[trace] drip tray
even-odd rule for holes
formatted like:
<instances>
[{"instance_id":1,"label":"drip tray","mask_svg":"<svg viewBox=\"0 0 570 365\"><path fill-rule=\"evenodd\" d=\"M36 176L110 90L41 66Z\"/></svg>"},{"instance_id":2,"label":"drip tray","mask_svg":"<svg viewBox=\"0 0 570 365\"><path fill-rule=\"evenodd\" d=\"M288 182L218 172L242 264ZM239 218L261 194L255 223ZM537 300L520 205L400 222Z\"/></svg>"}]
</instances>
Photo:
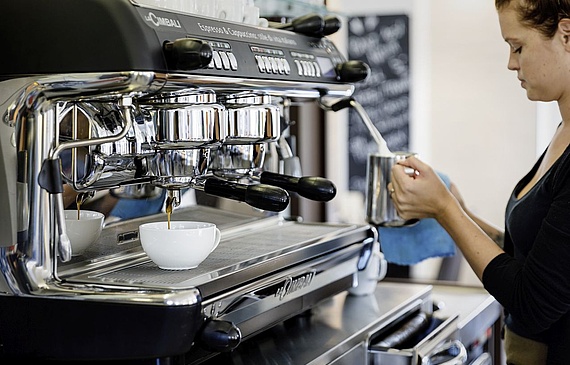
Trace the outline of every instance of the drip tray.
<instances>
[{"instance_id":1,"label":"drip tray","mask_svg":"<svg viewBox=\"0 0 570 365\"><path fill-rule=\"evenodd\" d=\"M369 226L300 223L300 222L279 220L263 225L253 225L254 229L230 230L221 226L222 239L218 247L195 269L178 271L161 269L148 258L140 246L140 241L136 240L138 253L129 259L97 268L91 268L89 263L74 266L74 270L67 271L68 276L62 276L67 282L110 284L149 288L172 289L184 289L193 287L220 286L231 287L287 268L361 242L371 235Z\"/></svg>"}]
</instances>

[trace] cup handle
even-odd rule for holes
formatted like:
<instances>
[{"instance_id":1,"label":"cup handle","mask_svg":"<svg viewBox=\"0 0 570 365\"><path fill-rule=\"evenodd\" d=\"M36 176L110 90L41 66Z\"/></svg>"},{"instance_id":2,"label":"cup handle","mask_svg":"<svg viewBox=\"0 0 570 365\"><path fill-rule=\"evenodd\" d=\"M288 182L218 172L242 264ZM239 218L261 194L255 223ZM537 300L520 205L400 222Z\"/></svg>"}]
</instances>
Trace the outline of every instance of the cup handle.
<instances>
[{"instance_id":1,"label":"cup handle","mask_svg":"<svg viewBox=\"0 0 570 365\"><path fill-rule=\"evenodd\" d=\"M210 252L214 251L218 246L220 242L221 238L221 232L216 226L215 228L215 243L213 247Z\"/></svg>"},{"instance_id":2,"label":"cup handle","mask_svg":"<svg viewBox=\"0 0 570 365\"><path fill-rule=\"evenodd\" d=\"M383 280L386 276L387 273L388 263L383 253L378 251L379 252L375 251L374 253L373 251L373 255L377 255L379 258L379 271L376 280L379 281Z\"/></svg>"}]
</instances>

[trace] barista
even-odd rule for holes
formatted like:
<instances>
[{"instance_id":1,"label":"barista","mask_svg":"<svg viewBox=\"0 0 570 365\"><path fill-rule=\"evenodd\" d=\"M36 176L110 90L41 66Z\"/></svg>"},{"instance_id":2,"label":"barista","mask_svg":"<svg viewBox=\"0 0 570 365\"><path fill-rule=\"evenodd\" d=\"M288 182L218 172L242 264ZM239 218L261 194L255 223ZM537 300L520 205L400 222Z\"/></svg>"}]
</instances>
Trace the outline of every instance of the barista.
<instances>
[{"instance_id":1,"label":"barista","mask_svg":"<svg viewBox=\"0 0 570 365\"><path fill-rule=\"evenodd\" d=\"M570 0L496 0L502 36L510 47L508 69L515 71L530 101L557 101L563 119L546 150L529 172L515 187L506 209L504 249L492 241L504 233L480 223L445 186L431 167L413 156L392 168L391 196L401 217L405 219L433 217L447 230L485 287L506 308L505 349L508 364L567 364L570 345L570 98ZM419 173L411 177L403 171L406 167L415 169Z\"/></svg>"}]
</instances>

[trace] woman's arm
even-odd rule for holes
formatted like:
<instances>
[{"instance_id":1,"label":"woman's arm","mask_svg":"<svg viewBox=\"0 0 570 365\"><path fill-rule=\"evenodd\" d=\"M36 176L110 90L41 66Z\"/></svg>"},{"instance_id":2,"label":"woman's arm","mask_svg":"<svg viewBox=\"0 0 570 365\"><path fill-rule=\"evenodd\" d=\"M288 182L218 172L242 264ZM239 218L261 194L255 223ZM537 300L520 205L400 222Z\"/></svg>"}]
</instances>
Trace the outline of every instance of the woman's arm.
<instances>
[{"instance_id":1,"label":"woman's arm","mask_svg":"<svg viewBox=\"0 0 570 365\"><path fill-rule=\"evenodd\" d=\"M483 219L473 213L467 208L463 199L456 185L452 182L451 182L449 190L458 201L462 208L473 221L495 242L499 247L504 248L504 231L500 229Z\"/></svg>"},{"instance_id":2,"label":"woman's arm","mask_svg":"<svg viewBox=\"0 0 570 365\"><path fill-rule=\"evenodd\" d=\"M411 157L394 166L392 170L392 187L394 191L392 198L401 217L405 219L418 218L435 218L439 223L451 236L478 277L482 278L483 271L490 261L503 252L503 251L490 237L469 215L461 206L460 202L455 198L431 167L414 157ZM412 168L418 172L412 175L406 174L405 167ZM493 233L488 224L484 225Z\"/></svg>"}]
</instances>

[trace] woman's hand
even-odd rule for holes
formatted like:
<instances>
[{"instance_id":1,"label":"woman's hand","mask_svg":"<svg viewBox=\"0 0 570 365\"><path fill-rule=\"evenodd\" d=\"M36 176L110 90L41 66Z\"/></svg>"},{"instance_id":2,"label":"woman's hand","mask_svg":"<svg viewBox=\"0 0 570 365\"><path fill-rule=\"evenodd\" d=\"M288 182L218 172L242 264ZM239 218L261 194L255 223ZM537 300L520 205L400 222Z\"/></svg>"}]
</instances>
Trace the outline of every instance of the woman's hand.
<instances>
[{"instance_id":1,"label":"woman's hand","mask_svg":"<svg viewBox=\"0 0 570 365\"><path fill-rule=\"evenodd\" d=\"M388 187L391 192L391 197L401 218L405 219L422 218L435 218L442 227L446 230L457 245L477 275L481 279L485 268L492 259L503 252L501 248L490 239L497 239L502 237L502 233L495 228L476 218L472 218L470 214L462 208L462 199L457 189L453 188L453 192L457 194L457 198L447 188L436 172L428 165L414 157L410 157L393 166L391 173L392 180Z\"/></svg>"},{"instance_id":2,"label":"woman's hand","mask_svg":"<svg viewBox=\"0 0 570 365\"><path fill-rule=\"evenodd\" d=\"M388 187L392 199L400 216L404 219L421 218L439 218L446 213L447 208L452 204L459 204L455 198L447 188L444 183L432 168L413 156L398 162L392 169L391 182ZM413 174L409 171L413 169Z\"/></svg>"}]
</instances>

